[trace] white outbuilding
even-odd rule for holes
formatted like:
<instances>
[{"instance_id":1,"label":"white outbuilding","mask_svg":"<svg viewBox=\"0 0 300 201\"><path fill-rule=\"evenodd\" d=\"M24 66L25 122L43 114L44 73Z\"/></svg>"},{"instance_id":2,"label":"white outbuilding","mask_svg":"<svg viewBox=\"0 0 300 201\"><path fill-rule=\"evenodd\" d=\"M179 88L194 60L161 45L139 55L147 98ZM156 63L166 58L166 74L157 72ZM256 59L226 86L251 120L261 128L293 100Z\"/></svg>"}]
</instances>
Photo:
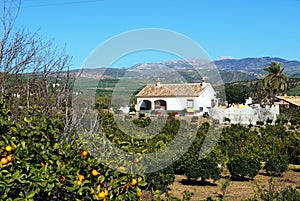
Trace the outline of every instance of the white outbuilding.
<instances>
[{"instance_id":1,"label":"white outbuilding","mask_svg":"<svg viewBox=\"0 0 300 201\"><path fill-rule=\"evenodd\" d=\"M197 115L197 114L201 115L205 112L209 112L209 110L217 104L216 99L216 94L212 86L204 80L200 83L169 84L161 84L159 79L156 84L148 84L136 95L137 99L136 111L151 111L155 110L159 111L161 110L179 112L186 110L187 113Z\"/></svg>"}]
</instances>

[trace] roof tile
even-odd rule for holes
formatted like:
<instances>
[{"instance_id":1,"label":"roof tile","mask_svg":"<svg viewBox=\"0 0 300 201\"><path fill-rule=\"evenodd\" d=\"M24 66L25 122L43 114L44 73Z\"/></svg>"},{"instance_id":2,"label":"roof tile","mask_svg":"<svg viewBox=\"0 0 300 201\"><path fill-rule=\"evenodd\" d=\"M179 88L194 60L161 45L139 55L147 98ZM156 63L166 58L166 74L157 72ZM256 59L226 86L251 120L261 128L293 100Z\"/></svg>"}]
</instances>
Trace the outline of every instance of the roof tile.
<instances>
[{"instance_id":1,"label":"roof tile","mask_svg":"<svg viewBox=\"0 0 300 201\"><path fill-rule=\"evenodd\" d=\"M165 84L153 85L155 84L148 85L141 90L136 96L139 97L193 97L197 96L203 91L204 87L199 83L186 83L184 84Z\"/></svg>"}]
</instances>

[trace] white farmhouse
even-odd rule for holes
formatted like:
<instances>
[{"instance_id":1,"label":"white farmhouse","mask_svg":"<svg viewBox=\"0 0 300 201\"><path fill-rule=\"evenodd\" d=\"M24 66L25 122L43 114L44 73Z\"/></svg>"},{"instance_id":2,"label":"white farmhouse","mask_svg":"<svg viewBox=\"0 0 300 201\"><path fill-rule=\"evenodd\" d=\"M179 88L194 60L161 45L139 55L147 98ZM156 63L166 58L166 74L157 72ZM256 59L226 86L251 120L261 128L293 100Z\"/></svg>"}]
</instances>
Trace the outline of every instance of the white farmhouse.
<instances>
[{"instance_id":1,"label":"white farmhouse","mask_svg":"<svg viewBox=\"0 0 300 201\"><path fill-rule=\"evenodd\" d=\"M216 102L215 92L211 84L207 83L203 79L202 83L195 83L173 84L161 84L159 79L156 84L150 84L146 86L136 95L137 99L136 111L164 110L178 112L185 110L190 114L202 114L205 112L209 113L209 109L215 106Z\"/></svg>"}]
</instances>

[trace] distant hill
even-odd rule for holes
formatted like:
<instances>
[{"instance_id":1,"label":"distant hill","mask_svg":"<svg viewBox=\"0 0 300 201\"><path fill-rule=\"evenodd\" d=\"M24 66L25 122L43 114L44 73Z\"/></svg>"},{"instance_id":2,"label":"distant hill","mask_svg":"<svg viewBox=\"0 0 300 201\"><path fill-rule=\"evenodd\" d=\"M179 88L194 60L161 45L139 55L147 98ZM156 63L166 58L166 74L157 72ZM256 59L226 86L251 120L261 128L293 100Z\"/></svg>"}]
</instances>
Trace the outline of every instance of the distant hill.
<instances>
[{"instance_id":1,"label":"distant hill","mask_svg":"<svg viewBox=\"0 0 300 201\"><path fill-rule=\"evenodd\" d=\"M179 74L188 82L196 82L202 79L200 74L199 76L198 70L202 71L214 65L218 68L221 77L225 83L249 80L261 79L264 74L263 67L268 65L270 62L275 61L280 62L285 69L286 74L291 77L300 77L300 61L293 61L275 57L262 57L260 58L227 59L218 60L210 62L206 60L194 59L188 61L180 60L174 60L165 62L137 64L129 68L107 68L89 69L85 69L81 76L82 77L99 79L100 78L119 78L125 76L130 77L143 76L154 80L158 78L158 77L163 80L175 81L179 77L174 75Z\"/></svg>"},{"instance_id":2,"label":"distant hill","mask_svg":"<svg viewBox=\"0 0 300 201\"><path fill-rule=\"evenodd\" d=\"M238 71L257 74L264 74L263 68L264 66L268 66L269 62L276 61L282 64L282 65L285 69L285 71L284 71L287 75L292 76L293 74L300 73L300 62L298 61L294 61L286 60L281 58L273 57L262 57L260 58L254 58L234 59L227 59L214 61L215 66L216 65L218 69L227 71L231 72L232 71Z\"/></svg>"}]
</instances>

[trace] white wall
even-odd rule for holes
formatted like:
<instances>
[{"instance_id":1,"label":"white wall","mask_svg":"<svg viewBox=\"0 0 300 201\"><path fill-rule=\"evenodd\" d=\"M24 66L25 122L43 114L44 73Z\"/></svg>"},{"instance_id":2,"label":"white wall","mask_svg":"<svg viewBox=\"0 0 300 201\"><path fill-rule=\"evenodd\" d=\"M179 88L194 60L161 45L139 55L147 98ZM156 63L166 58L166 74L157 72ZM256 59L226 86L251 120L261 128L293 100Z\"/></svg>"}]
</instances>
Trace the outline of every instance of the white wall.
<instances>
[{"instance_id":1,"label":"white wall","mask_svg":"<svg viewBox=\"0 0 300 201\"><path fill-rule=\"evenodd\" d=\"M152 106L152 110L154 110L154 102L157 100L162 100L166 101L167 105L167 110L183 110L187 105L187 98L185 97L169 97L161 98L158 97L154 98L137 98L137 103L136 110L139 111L141 106L142 100L146 100L151 101Z\"/></svg>"},{"instance_id":2,"label":"white wall","mask_svg":"<svg viewBox=\"0 0 300 201\"><path fill-rule=\"evenodd\" d=\"M166 101L167 105L167 110L172 110L179 111L187 108L187 100L194 100L193 109L194 110L198 111L201 106L203 108L203 112L209 112L207 108L208 108L212 107L211 100L215 98L215 92L211 86L210 84L206 86L206 87L199 96L200 97L166 97L162 98L158 97L152 98L137 98L137 102L136 109L138 112L140 109L141 104L143 100L147 100L151 102L153 111L155 106L154 103L157 100L162 100Z\"/></svg>"},{"instance_id":3,"label":"white wall","mask_svg":"<svg viewBox=\"0 0 300 201\"><path fill-rule=\"evenodd\" d=\"M273 124L277 118L277 116L279 113L279 106L277 105L270 108L260 108L262 107L256 108L252 108L248 106L244 108L236 108L232 107L224 109L220 108L215 109L213 118L215 119L219 119L220 123L223 123L224 116L230 119L230 123L237 124L237 123L246 124L251 124L255 125L257 121L261 121L266 123L266 121L268 118L273 120Z\"/></svg>"}]
</instances>

